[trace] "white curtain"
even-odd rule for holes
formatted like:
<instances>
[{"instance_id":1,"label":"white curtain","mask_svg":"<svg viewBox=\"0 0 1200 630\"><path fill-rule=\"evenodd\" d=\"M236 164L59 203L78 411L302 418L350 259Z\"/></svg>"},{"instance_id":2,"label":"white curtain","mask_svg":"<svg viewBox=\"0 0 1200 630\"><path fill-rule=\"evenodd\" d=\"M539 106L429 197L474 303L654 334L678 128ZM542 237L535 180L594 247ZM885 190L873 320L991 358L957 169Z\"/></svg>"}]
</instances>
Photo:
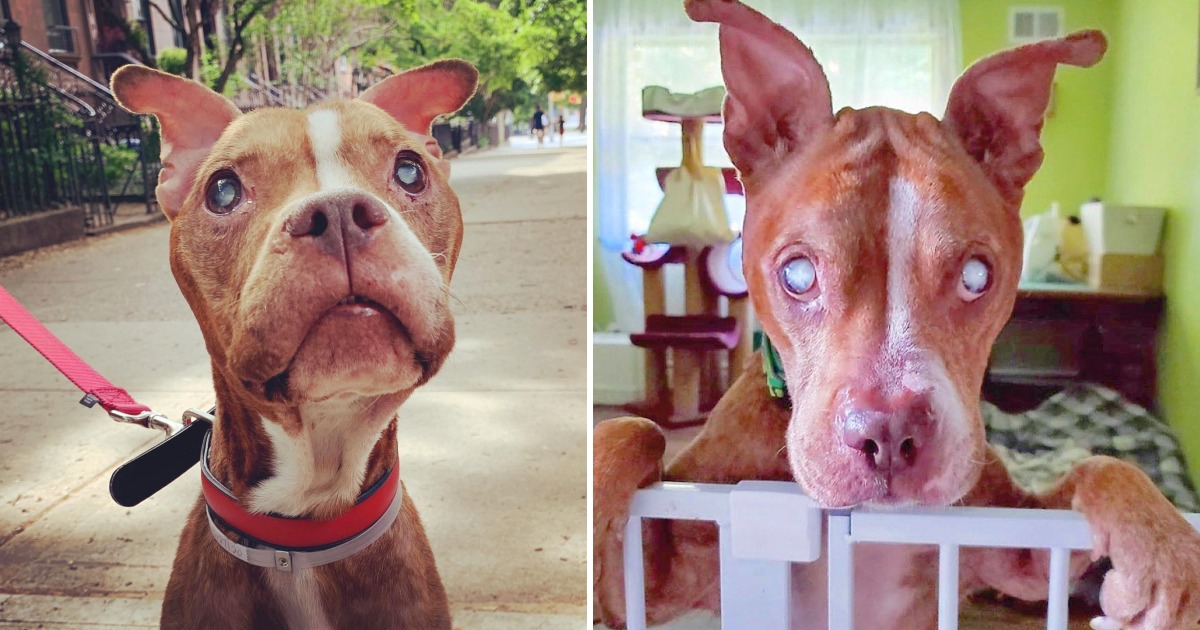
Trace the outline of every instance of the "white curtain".
<instances>
[{"instance_id":1,"label":"white curtain","mask_svg":"<svg viewBox=\"0 0 1200 630\"><path fill-rule=\"evenodd\" d=\"M594 83L593 102L596 235L599 240L598 252L617 321L609 328L623 332L641 330L643 323L639 269L622 261L618 253L630 247L630 234L643 234L661 197L654 169L680 164L680 125L646 120L641 117L641 88L658 84L678 93L689 93L721 84L716 24L695 24L683 13L683 0L594 0ZM961 69L959 0L749 0L745 2L799 35L813 50L830 81L834 107L883 105L912 112L927 111L940 115L953 80ZM721 125L707 125L704 138L705 162L716 167L731 165L721 143ZM729 197L728 209L735 229L739 229L744 210L740 198Z\"/></svg>"}]
</instances>

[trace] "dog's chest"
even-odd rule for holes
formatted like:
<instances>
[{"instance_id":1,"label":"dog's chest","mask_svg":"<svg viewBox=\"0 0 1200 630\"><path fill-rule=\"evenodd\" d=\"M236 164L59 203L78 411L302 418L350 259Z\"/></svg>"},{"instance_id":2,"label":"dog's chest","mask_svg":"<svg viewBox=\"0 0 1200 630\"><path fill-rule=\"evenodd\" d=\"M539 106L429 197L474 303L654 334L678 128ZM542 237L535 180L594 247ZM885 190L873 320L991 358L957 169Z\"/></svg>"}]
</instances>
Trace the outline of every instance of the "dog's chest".
<instances>
[{"instance_id":1,"label":"dog's chest","mask_svg":"<svg viewBox=\"0 0 1200 630\"><path fill-rule=\"evenodd\" d=\"M884 545L860 544L854 546L854 601L853 606L855 627L889 630L932 628L936 620L936 549L905 545ZM827 629L828 567L824 557L820 561L810 564L796 565L793 574L792 630L823 630Z\"/></svg>"},{"instance_id":2,"label":"dog's chest","mask_svg":"<svg viewBox=\"0 0 1200 630\"><path fill-rule=\"evenodd\" d=\"M317 579L311 570L293 572L295 573L266 570L266 582L290 630L333 630L334 627L329 620L321 600Z\"/></svg>"}]
</instances>

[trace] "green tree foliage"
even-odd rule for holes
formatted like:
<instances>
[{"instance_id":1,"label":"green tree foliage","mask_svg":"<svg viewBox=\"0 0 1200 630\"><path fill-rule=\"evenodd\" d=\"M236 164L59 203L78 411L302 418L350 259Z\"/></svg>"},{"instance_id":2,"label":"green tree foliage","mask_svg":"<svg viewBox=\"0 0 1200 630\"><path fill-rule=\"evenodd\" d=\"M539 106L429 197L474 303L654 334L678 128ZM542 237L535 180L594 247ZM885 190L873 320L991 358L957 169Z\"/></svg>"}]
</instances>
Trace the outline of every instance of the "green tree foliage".
<instances>
[{"instance_id":1,"label":"green tree foliage","mask_svg":"<svg viewBox=\"0 0 1200 630\"><path fill-rule=\"evenodd\" d=\"M253 26L259 22L265 14L282 0L181 0L182 15L176 14L174 10L169 12L157 2L149 5L185 42L182 76L202 79L219 93L236 87L230 83L249 48L248 37ZM202 37L201 9L203 5L206 11L223 16L226 36L222 46L215 37ZM141 54L150 66L156 61L146 54ZM136 47L139 40L131 39ZM216 71L206 66L216 66Z\"/></svg>"},{"instance_id":2,"label":"green tree foliage","mask_svg":"<svg viewBox=\"0 0 1200 630\"><path fill-rule=\"evenodd\" d=\"M455 0L449 3L438 0L416 0L413 18L404 31L394 31L364 48L364 60L370 64L378 63L394 70L400 70L443 58L454 57L466 59L478 68L480 75L477 95L464 110L483 120L489 119L501 110L529 100L538 79L536 69L543 59L528 45L532 40L542 41L550 38L551 33L543 27L530 24L503 2L498 6L483 0Z\"/></svg>"},{"instance_id":3,"label":"green tree foliage","mask_svg":"<svg viewBox=\"0 0 1200 630\"><path fill-rule=\"evenodd\" d=\"M249 29L259 22L264 12L274 7L278 0L225 0L227 34L225 50L215 52L214 59L220 59L219 63L213 64L206 60L205 65L220 65L216 77L206 82L217 92L225 92L236 89L236 81L231 82L242 59L248 51L250 46L248 38L250 34Z\"/></svg>"},{"instance_id":4,"label":"green tree foliage","mask_svg":"<svg viewBox=\"0 0 1200 630\"><path fill-rule=\"evenodd\" d=\"M280 47L281 71L292 80L304 82L324 88L331 88L337 61L342 57L355 55L364 47L382 40L405 36L408 30L405 25L415 17L412 0L276 0L277 6L267 19L261 20L249 29L253 34L268 38Z\"/></svg>"},{"instance_id":5,"label":"green tree foliage","mask_svg":"<svg viewBox=\"0 0 1200 630\"><path fill-rule=\"evenodd\" d=\"M587 30L586 2L582 0L529 0L518 11L525 21L538 28L527 31L525 46L530 49L530 56L539 60L534 68L542 88L551 91L563 91L581 93L586 92Z\"/></svg>"},{"instance_id":6,"label":"green tree foliage","mask_svg":"<svg viewBox=\"0 0 1200 630\"><path fill-rule=\"evenodd\" d=\"M200 26L190 13L202 0L183 0L186 18L169 21L192 46L183 60L184 74L198 77L218 89L236 89L239 63L244 69L243 56L258 43L266 43L272 60L286 79L332 91L339 59L369 70L396 72L441 58L458 57L474 63L481 73L478 94L465 109L484 121L505 109L532 111L532 104L550 91L583 92L586 86L586 0L210 0L222 9L229 37L224 51L209 41L201 51Z\"/></svg>"},{"instance_id":7,"label":"green tree foliage","mask_svg":"<svg viewBox=\"0 0 1200 630\"><path fill-rule=\"evenodd\" d=\"M187 76L187 51L181 48L175 47L168 47L161 50L158 55L157 62L159 68L166 72L180 76Z\"/></svg>"}]
</instances>

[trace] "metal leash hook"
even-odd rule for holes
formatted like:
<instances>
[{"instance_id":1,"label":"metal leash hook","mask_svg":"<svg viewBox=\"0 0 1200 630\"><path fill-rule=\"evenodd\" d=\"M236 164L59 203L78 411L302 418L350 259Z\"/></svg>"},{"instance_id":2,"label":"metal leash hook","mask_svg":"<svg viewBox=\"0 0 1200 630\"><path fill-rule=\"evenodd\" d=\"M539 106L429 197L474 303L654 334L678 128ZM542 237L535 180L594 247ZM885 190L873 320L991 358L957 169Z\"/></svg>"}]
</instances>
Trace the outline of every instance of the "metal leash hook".
<instances>
[{"instance_id":1,"label":"metal leash hook","mask_svg":"<svg viewBox=\"0 0 1200 630\"><path fill-rule=\"evenodd\" d=\"M198 417L205 417L211 421L211 416L194 409L188 410L195 413L190 421L187 411L184 415L184 422L181 424L170 419L166 416L148 409L137 414L129 414L114 409L106 411L113 420L118 422L138 425L147 428L162 430L170 438L181 431ZM101 401L97 396L91 393L86 393L79 403L88 408L92 408Z\"/></svg>"},{"instance_id":2,"label":"metal leash hook","mask_svg":"<svg viewBox=\"0 0 1200 630\"><path fill-rule=\"evenodd\" d=\"M184 429L188 425L186 412L184 423L175 422L164 415L153 411L147 411L134 415L127 414L116 410L112 410L107 412L113 420L123 423L135 424L140 426L164 431L168 438L172 437Z\"/></svg>"}]
</instances>

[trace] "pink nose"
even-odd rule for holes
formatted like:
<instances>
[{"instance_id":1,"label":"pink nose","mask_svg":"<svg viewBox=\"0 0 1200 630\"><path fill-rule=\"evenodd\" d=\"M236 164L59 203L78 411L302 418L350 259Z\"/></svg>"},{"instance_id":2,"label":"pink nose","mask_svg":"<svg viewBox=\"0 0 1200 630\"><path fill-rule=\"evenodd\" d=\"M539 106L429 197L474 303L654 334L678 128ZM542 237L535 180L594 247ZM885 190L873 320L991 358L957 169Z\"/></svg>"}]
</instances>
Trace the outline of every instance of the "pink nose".
<instances>
[{"instance_id":1,"label":"pink nose","mask_svg":"<svg viewBox=\"0 0 1200 630\"><path fill-rule=\"evenodd\" d=\"M366 242L375 228L386 223L388 219L388 210L380 201L368 194L349 191L338 191L314 195L305 200L284 222L284 230L296 239L309 239L321 250L335 255Z\"/></svg>"},{"instance_id":2,"label":"pink nose","mask_svg":"<svg viewBox=\"0 0 1200 630\"><path fill-rule=\"evenodd\" d=\"M920 450L926 446L931 432L932 422L930 401L928 394L912 394L891 405L865 405L852 403L842 410L840 419L840 432L844 444L860 452L870 467L881 473L899 473L912 466L918 461Z\"/></svg>"}]
</instances>

